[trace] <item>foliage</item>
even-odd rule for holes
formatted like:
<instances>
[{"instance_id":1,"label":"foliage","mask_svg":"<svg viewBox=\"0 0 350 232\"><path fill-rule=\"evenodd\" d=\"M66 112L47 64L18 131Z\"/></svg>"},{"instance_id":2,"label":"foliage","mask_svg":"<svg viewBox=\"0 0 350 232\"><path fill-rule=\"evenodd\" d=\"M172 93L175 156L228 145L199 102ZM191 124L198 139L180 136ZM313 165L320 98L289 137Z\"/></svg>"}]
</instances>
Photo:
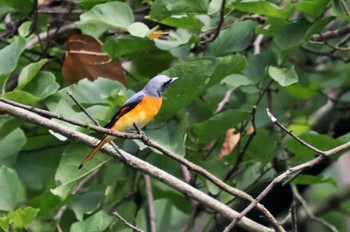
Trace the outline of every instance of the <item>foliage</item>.
<instances>
[{"instance_id":1,"label":"foliage","mask_svg":"<svg viewBox=\"0 0 350 232\"><path fill-rule=\"evenodd\" d=\"M127 98L143 87L151 77L159 73L180 78L165 93L162 109L155 119L144 131L152 140L206 169L230 185L253 195L280 173L291 167L311 160L316 154L275 128L264 110L269 107L280 122L316 148L327 150L345 143L349 130L349 42L349 2L344 0L302 0L298 1L236 0L222 0L147 0L113 1L89 0L61 1L58 7L54 1L0 0L0 78L1 98L45 109L68 118L91 124L90 120L66 93L69 92L103 126ZM55 231L57 226L63 231L126 231L126 225L109 212L117 211L126 221L148 232L150 225L147 198L150 193L146 188L141 173L103 154L98 154L82 171L76 168L91 149L43 127L34 125L10 115L0 114L0 228L5 231ZM68 85L61 74L66 40L79 30L84 34L92 36L100 43L102 51L124 63L126 86L119 82L101 77L93 81L87 79ZM159 231L180 231L188 226L190 231L195 226L205 231L216 231L226 226L228 221L214 220L215 216L170 187L152 179L153 204L156 212L155 223ZM116 143L125 150L183 180L184 171L179 164L137 141L117 139ZM326 186L341 186L340 182L322 171L325 167L318 167L288 183L302 186L312 194L313 203L317 204L332 193L321 195L315 189ZM238 210L241 204L201 176L191 171L189 183L207 194L214 194L217 199ZM228 130L240 135L238 144L231 147L227 156L219 157L220 150L231 136L225 136ZM271 202L263 203L279 217L290 207L291 199L286 195L277 210ZM327 221L345 231L343 216L335 218L328 215ZM87 130L55 119L58 123L97 137L102 136ZM331 208L328 213L342 213Z\"/></svg>"}]
</instances>

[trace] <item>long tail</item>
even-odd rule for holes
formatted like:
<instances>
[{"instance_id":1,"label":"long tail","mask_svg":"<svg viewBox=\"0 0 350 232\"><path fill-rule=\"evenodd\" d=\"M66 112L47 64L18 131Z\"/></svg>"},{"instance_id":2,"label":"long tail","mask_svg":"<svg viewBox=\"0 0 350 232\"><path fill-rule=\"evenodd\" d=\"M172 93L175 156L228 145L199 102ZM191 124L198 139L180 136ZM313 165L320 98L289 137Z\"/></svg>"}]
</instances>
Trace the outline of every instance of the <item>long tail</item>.
<instances>
[{"instance_id":1,"label":"long tail","mask_svg":"<svg viewBox=\"0 0 350 232\"><path fill-rule=\"evenodd\" d=\"M82 162L79 166L79 170L80 169L95 156L97 152L101 149L106 142L108 142L108 136L105 136L98 144L95 148Z\"/></svg>"}]
</instances>

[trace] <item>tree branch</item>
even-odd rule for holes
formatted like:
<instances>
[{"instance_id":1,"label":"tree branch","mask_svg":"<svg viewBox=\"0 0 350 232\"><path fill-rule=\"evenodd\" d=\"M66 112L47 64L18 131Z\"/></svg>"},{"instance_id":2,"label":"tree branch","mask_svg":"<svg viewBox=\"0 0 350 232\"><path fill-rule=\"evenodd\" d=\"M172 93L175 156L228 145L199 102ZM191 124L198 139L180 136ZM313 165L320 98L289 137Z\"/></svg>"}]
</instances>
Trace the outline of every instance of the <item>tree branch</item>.
<instances>
[{"instance_id":1,"label":"tree branch","mask_svg":"<svg viewBox=\"0 0 350 232\"><path fill-rule=\"evenodd\" d=\"M214 211L231 220L239 216L239 213L219 201L196 189L184 182L162 170L122 150L116 151L112 146L107 144L101 150L114 157L120 159L120 160L133 168L153 177L189 197L199 202ZM73 130L48 119L41 116L20 108L12 106L6 103L0 102L0 110L4 112L23 119L29 122L43 126L77 142L83 143L93 147L97 143L96 139L80 132ZM242 217L238 224L242 228L249 231L270 231L272 230L245 217ZM122 154L123 158L119 155Z\"/></svg>"},{"instance_id":2,"label":"tree branch","mask_svg":"<svg viewBox=\"0 0 350 232\"><path fill-rule=\"evenodd\" d=\"M312 41L319 42L327 41L328 40L342 37L342 36L350 33L350 25L348 25L344 27L339 29L327 31L321 34L312 36Z\"/></svg>"},{"instance_id":3,"label":"tree branch","mask_svg":"<svg viewBox=\"0 0 350 232\"><path fill-rule=\"evenodd\" d=\"M150 147L154 148L185 166L190 170L194 171L202 175L210 181L219 188L236 197L250 202L255 202L254 198L248 194L225 183L211 173L205 169L189 161L183 157L178 155L170 150L151 140L143 133L128 133L120 132L92 125L86 124L69 119L65 118L62 116L54 114L48 111L27 106L14 102L4 99L0 98L0 102L2 102L43 115L49 117L55 118L72 124L90 129L100 133L106 134L121 138L140 140L146 145ZM279 224L272 214L262 205L259 203L253 205L262 213L264 217L271 225L276 231L284 231L283 227L279 225Z\"/></svg>"},{"instance_id":4,"label":"tree branch","mask_svg":"<svg viewBox=\"0 0 350 232\"><path fill-rule=\"evenodd\" d=\"M224 21L224 12L226 1L227 0L222 0L220 11L220 17L219 22L216 28L215 29L214 33L205 41L204 42L204 43L208 43L213 41L217 38L220 33L220 31Z\"/></svg>"}]
</instances>

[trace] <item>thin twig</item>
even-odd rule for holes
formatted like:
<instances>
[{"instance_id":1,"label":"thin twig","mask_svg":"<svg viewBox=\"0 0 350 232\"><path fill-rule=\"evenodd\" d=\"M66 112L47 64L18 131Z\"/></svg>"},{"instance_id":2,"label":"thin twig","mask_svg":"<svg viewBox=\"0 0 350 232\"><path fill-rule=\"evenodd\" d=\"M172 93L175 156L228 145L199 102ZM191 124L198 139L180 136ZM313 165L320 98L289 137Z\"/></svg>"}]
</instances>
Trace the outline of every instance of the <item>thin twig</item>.
<instances>
[{"instance_id":1,"label":"thin twig","mask_svg":"<svg viewBox=\"0 0 350 232\"><path fill-rule=\"evenodd\" d=\"M272 84L273 84L273 80L271 80L259 95L258 99L257 99L255 104L252 108L250 115L250 117L244 124L241 128L242 131L248 127L250 121L252 123L253 131L254 132L250 134L248 139L243 148L239 150L237 158L235 164L231 170L227 173L224 180L228 180L230 178L238 171L239 167L240 164L243 159L243 157L252 141L256 134L255 118L256 110L258 106L267 92L269 91Z\"/></svg>"},{"instance_id":2,"label":"thin twig","mask_svg":"<svg viewBox=\"0 0 350 232\"><path fill-rule=\"evenodd\" d=\"M333 54L330 52L323 52L311 49L311 48L301 46L300 49L304 50L305 51L316 55L329 57L330 58L334 60L341 60L346 63L350 61L350 59L334 54Z\"/></svg>"},{"instance_id":3,"label":"thin twig","mask_svg":"<svg viewBox=\"0 0 350 232\"><path fill-rule=\"evenodd\" d=\"M30 49L36 44L44 40L48 40L52 35L56 35L62 33L76 29L75 23L69 23L71 24L62 25L58 31L56 28L48 30L47 32L43 32L39 34L38 34L27 42L26 45L26 49Z\"/></svg>"},{"instance_id":4,"label":"thin twig","mask_svg":"<svg viewBox=\"0 0 350 232\"><path fill-rule=\"evenodd\" d=\"M147 200L148 212L149 216L150 232L155 232L157 231L156 220L156 214L154 205L154 201L152 187L151 179L148 175L144 174L143 173L143 177L145 185Z\"/></svg>"},{"instance_id":5,"label":"thin twig","mask_svg":"<svg viewBox=\"0 0 350 232\"><path fill-rule=\"evenodd\" d=\"M76 99L72 94L70 91L65 92L67 93L67 94L74 102L84 113L96 126L100 126L99 125L98 121L93 118L86 110Z\"/></svg>"},{"instance_id":6,"label":"thin twig","mask_svg":"<svg viewBox=\"0 0 350 232\"><path fill-rule=\"evenodd\" d=\"M226 0L222 0L220 11L220 17L219 22L213 34L205 41L203 42L205 43L209 43L213 41L219 36L221 28L223 24L224 20L224 12L225 8Z\"/></svg>"},{"instance_id":7,"label":"thin twig","mask_svg":"<svg viewBox=\"0 0 350 232\"><path fill-rule=\"evenodd\" d=\"M128 227L132 229L134 231L138 232L142 232L144 231L136 227L127 221L119 214L118 213L117 211L114 211L112 214L118 218L120 220Z\"/></svg>"},{"instance_id":8,"label":"thin twig","mask_svg":"<svg viewBox=\"0 0 350 232\"><path fill-rule=\"evenodd\" d=\"M251 115L251 119L253 130L253 131L249 136L247 142L245 143L243 148L239 150L236 160L235 164L232 169L228 172L225 178L225 180L228 180L231 176L237 172L245 154L248 148L256 134L255 118L256 110L256 106L255 104L252 108ZM245 128L247 127L245 126L244 126ZM248 125L247 123L246 125Z\"/></svg>"},{"instance_id":9,"label":"thin twig","mask_svg":"<svg viewBox=\"0 0 350 232\"><path fill-rule=\"evenodd\" d=\"M311 211L307 203L303 198L294 184L293 185L292 183L291 188L293 195L297 201L301 204L302 207L309 219L318 223L322 225L328 229L333 232L338 232L337 228L326 221L320 218L315 216Z\"/></svg>"},{"instance_id":10,"label":"thin twig","mask_svg":"<svg viewBox=\"0 0 350 232\"><path fill-rule=\"evenodd\" d=\"M291 205L290 211L292 222L292 227L291 231L293 232L297 232L298 231L297 227L298 229L297 222L297 214L296 210L297 208L295 200L294 199Z\"/></svg>"},{"instance_id":11,"label":"thin twig","mask_svg":"<svg viewBox=\"0 0 350 232\"><path fill-rule=\"evenodd\" d=\"M342 37L342 36L350 33L350 25L348 25L344 27L339 29L327 31L323 33L320 35L316 35L312 36L312 40L316 42L321 42Z\"/></svg>"},{"instance_id":12,"label":"thin twig","mask_svg":"<svg viewBox=\"0 0 350 232\"><path fill-rule=\"evenodd\" d=\"M220 112L229 101L232 94L234 90L234 88L231 88L233 89L229 89L228 92L227 90L224 97L219 103L215 112L216 113Z\"/></svg>"}]
</instances>

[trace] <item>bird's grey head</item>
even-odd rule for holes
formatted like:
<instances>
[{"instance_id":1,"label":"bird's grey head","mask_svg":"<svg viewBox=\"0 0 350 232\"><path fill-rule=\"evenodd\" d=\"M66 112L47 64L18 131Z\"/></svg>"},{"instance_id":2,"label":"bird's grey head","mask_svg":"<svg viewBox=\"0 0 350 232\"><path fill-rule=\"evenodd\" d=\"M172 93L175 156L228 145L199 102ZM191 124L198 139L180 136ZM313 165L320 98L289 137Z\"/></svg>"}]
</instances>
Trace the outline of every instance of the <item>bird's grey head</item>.
<instances>
[{"instance_id":1,"label":"bird's grey head","mask_svg":"<svg viewBox=\"0 0 350 232\"><path fill-rule=\"evenodd\" d=\"M150 80L144 88L145 93L153 97L160 97L169 86L177 79L179 79L177 77L171 78L165 75L157 75Z\"/></svg>"}]
</instances>

